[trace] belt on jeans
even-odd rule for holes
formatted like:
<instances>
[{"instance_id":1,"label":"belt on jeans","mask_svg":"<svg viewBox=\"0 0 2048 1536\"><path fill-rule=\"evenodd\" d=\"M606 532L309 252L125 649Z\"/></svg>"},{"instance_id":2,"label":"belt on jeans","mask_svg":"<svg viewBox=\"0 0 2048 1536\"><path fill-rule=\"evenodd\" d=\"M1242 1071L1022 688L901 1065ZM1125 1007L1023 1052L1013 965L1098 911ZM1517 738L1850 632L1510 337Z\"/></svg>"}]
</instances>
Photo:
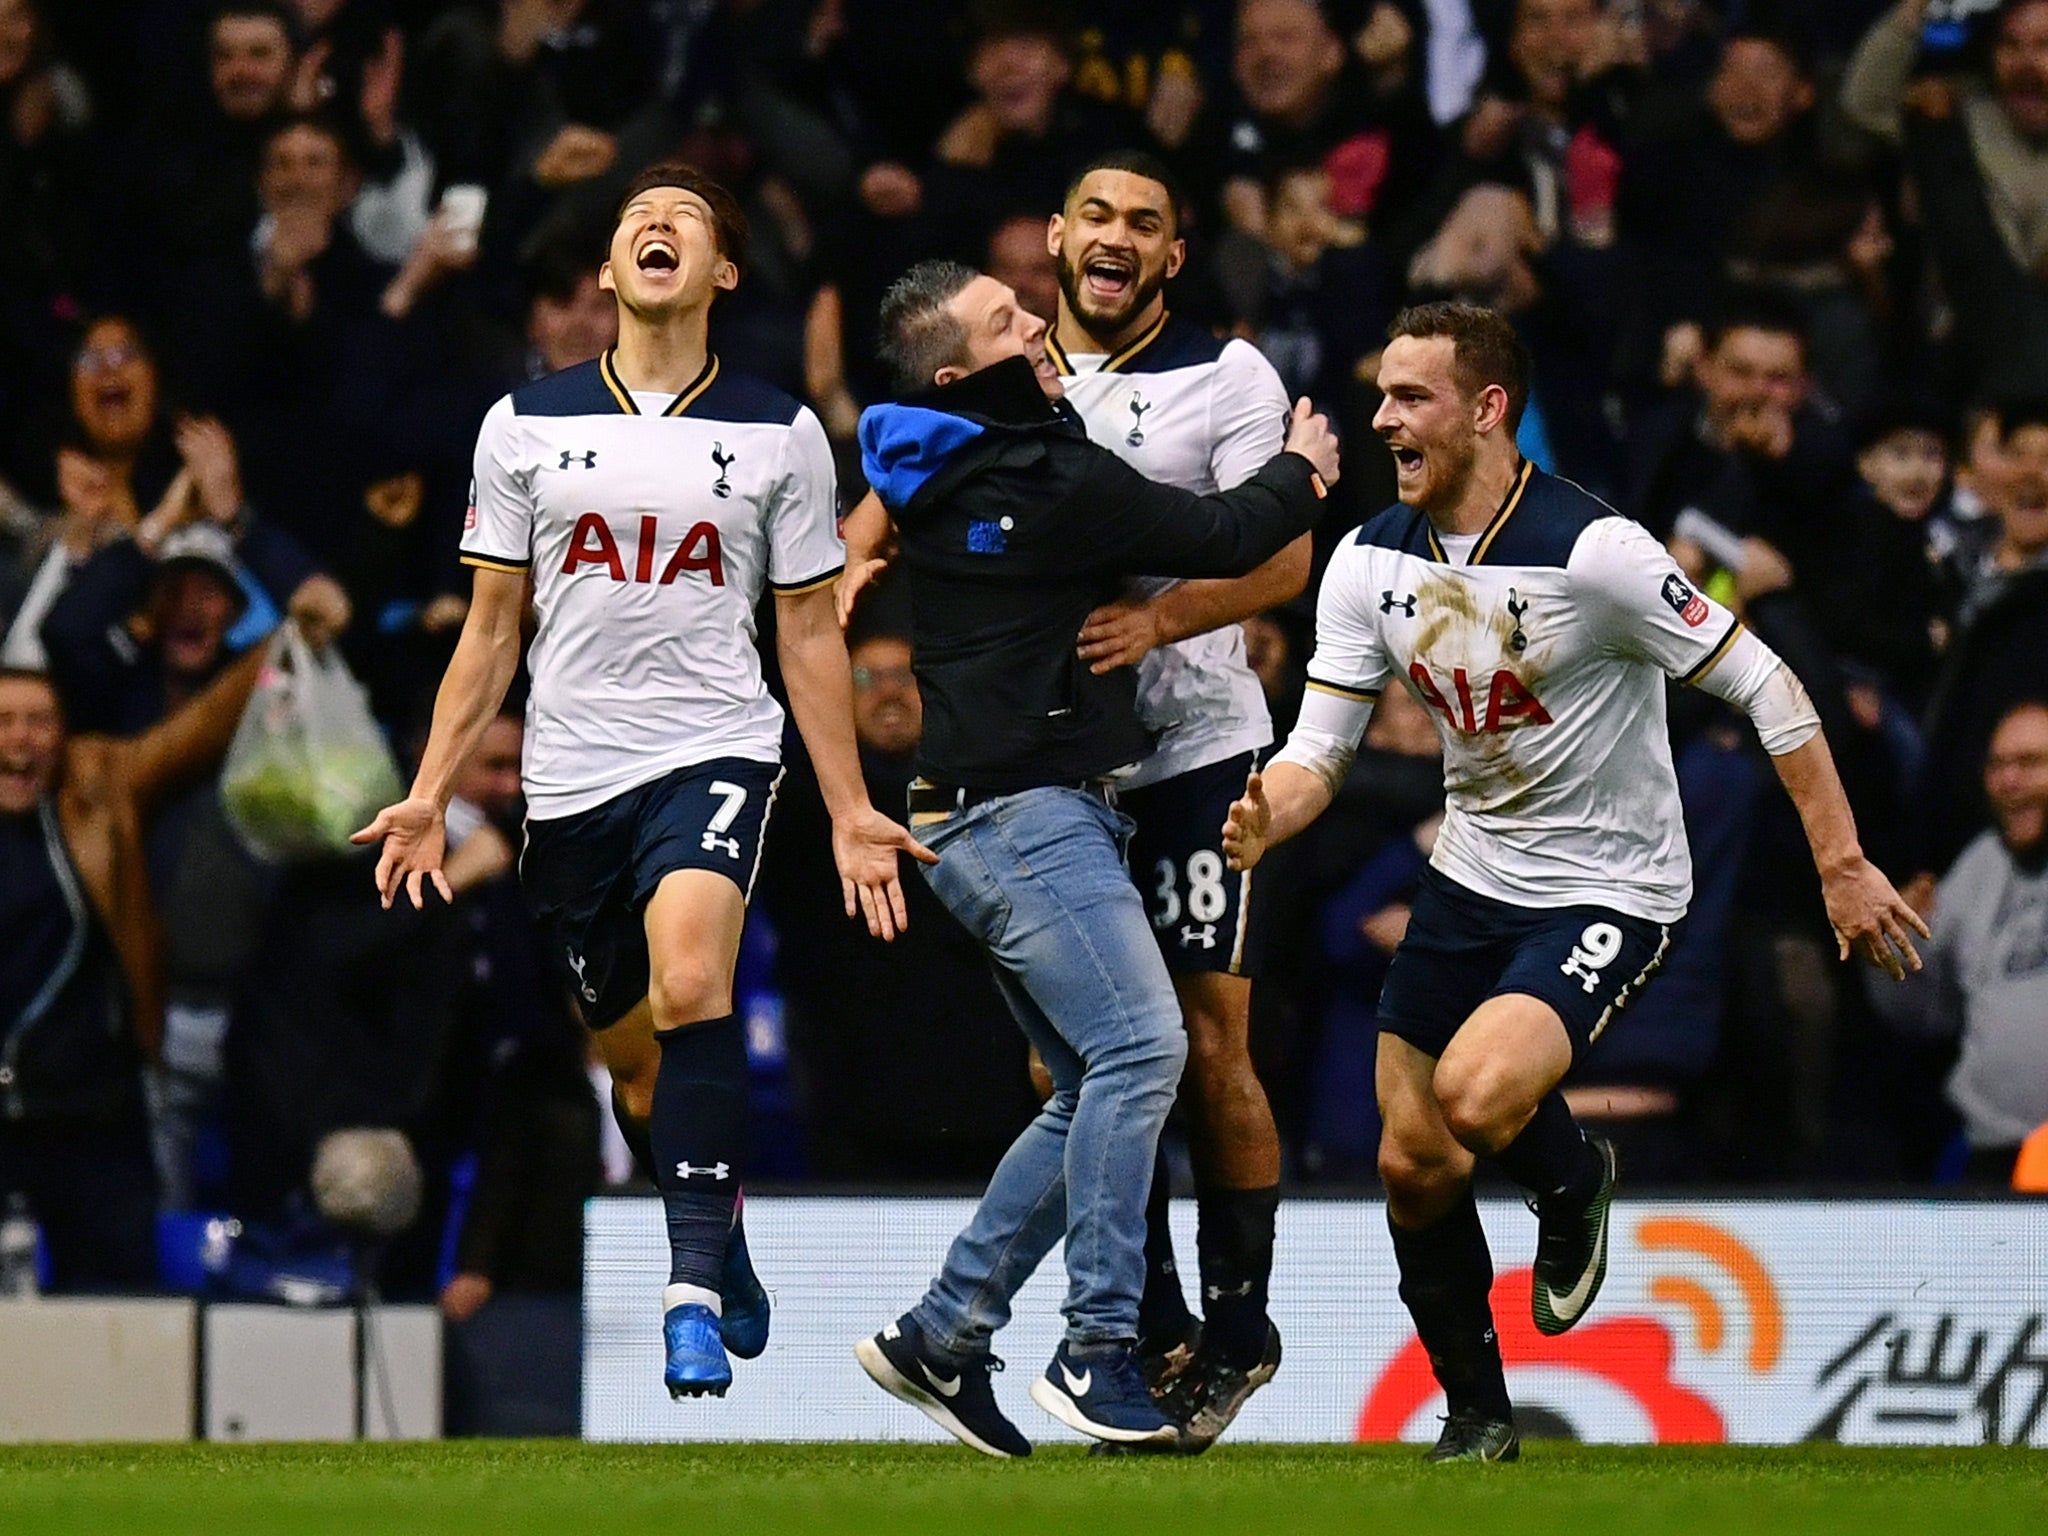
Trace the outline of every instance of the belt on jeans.
<instances>
[{"instance_id":1,"label":"belt on jeans","mask_svg":"<svg viewBox=\"0 0 2048 1536\"><path fill-rule=\"evenodd\" d=\"M912 817L927 816L939 817L963 812L987 801L1026 791L1022 790L991 790L932 783L921 778L912 781L906 794L907 810ZM1106 780L1093 779L1038 787L1053 787L1077 790L1113 808L1117 804L1114 786Z\"/></svg>"}]
</instances>

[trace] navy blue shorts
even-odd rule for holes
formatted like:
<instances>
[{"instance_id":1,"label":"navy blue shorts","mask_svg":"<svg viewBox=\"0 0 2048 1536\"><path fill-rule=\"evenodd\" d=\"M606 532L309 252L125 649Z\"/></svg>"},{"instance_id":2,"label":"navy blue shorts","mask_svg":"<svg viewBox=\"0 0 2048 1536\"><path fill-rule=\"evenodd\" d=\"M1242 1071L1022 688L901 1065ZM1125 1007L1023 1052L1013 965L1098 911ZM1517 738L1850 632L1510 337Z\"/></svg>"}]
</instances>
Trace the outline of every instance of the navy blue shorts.
<instances>
[{"instance_id":1,"label":"navy blue shorts","mask_svg":"<svg viewBox=\"0 0 2048 1536\"><path fill-rule=\"evenodd\" d=\"M650 969L642 910L664 876L680 869L703 869L726 875L748 898L759 867L762 842L781 769L775 765L728 757L680 768L587 811L553 819L528 821L520 869L522 883L551 954L577 997L586 1022L596 1030L615 1024L647 995Z\"/></svg>"},{"instance_id":2,"label":"navy blue shorts","mask_svg":"<svg viewBox=\"0 0 2048 1536\"><path fill-rule=\"evenodd\" d=\"M1263 950L1264 930L1251 872L1231 872L1223 855L1221 831L1232 803L1242 795L1255 754L1246 753L1119 795L1117 807L1136 822L1127 857L1170 972L1177 974L1216 972L1254 976Z\"/></svg>"},{"instance_id":3,"label":"navy blue shorts","mask_svg":"<svg viewBox=\"0 0 2048 1536\"><path fill-rule=\"evenodd\" d=\"M1669 947L1672 928L1595 905L1545 909L1516 906L1479 894L1426 866L1412 907L1407 931L1389 966L1379 1005L1378 1026L1437 1058L1473 1011L1489 997L1525 993L1548 1003L1562 1017L1577 1060L1658 969Z\"/></svg>"}]
</instances>

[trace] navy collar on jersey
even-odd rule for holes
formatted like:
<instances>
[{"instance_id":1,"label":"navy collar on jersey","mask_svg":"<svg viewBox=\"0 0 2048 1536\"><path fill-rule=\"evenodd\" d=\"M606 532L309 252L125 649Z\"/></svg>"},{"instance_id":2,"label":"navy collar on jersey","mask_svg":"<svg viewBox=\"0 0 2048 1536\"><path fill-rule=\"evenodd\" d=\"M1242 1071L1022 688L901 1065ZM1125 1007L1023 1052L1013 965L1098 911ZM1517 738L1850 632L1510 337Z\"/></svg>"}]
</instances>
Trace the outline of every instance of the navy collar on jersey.
<instances>
[{"instance_id":1,"label":"navy collar on jersey","mask_svg":"<svg viewBox=\"0 0 2048 1536\"><path fill-rule=\"evenodd\" d=\"M1098 372L1110 373L1119 371L1159 338L1167 326L1170 312L1162 308L1159 318L1139 336L1105 359ZM1046 349L1057 371L1064 376L1073 376L1076 372L1053 333L1049 331L1046 338Z\"/></svg>"},{"instance_id":2,"label":"navy collar on jersey","mask_svg":"<svg viewBox=\"0 0 2048 1536\"><path fill-rule=\"evenodd\" d=\"M1469 567L1480 564L1501 530L1520 504L1536 470L1532 461L1524 459L1499 507L1482 532L1466 563ZM1438 563L1452 564L1426 514L1423 519L1430 554Z\"/></svg>"},{"instance_id":3,"label":"navy collar on jersey","mask_svg":"<svg viewBox=\"0 0 2048 1536\"><path fill-rule=\"evenodd\" d=\"M661 414L665 417L680 416L709 388L719 373L719 358L714 354L708 354L704 367L692 382L679 392ZM631 391L623 384L615 368L615 348L606 348L599 360L599 371L605 385L624 414L641 415Z\"/></svg>"}]
</instances>

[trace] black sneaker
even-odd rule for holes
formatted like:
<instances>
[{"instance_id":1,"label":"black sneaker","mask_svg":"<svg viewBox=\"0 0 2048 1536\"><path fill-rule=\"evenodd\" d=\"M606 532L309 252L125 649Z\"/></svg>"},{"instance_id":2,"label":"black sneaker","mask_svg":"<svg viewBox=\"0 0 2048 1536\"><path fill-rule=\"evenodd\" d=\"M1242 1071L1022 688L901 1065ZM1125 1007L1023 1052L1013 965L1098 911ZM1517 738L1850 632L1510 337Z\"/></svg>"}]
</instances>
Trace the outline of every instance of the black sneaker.
<instances>
[{"instance_id":1,"label":"black sneaker","mask_svg":"<svg viewBox=\"0 0 2048 1536\"><path fill-rule=\"evenodd\" d=\"M1613 1145L1603 1137L1589 1136L1587 1140L1602 1162L1602 1177L1593 1198L1583 1206L1559 1206L1555 1199L1538 1202L1539 1238L1533 1272L1532 1315L1539 1333L1558 1336L1571 1328L1585 1315L1601 1288L1607 1265L1609 1216L1618 1174L1618 1161Z\"/></svg>"},{"instance_id":2,"label":"black sneaker","mask_svg":"<svg viewBox=\"0 0 2048 1536\"><path fill-rule=\"evenodd\" d=\"M1163 1415L1184 1428L1199 1404L1202 1380L1199 1367L1202 1323L1190 1316L1183 1333L1166 1339L1139 1339L1138 1362L1149 1392ZM1194 1446L1184 1434L1176 1440L1135 1441L1098 1440L1088 1448L1090 1457L1150 1456L1196 1454L1207 1446Z\"/></svg>"},{"instance_id":3,"label":"black sneaker","mask_svg":"<svg viewBox=\"0 0 2048 1536\"><path fill-rule=\"evenodd\" d=\"M992 1355L957 1364L942 1360L929 1349L918 1327L907 1315L855 1346L856 1357L867 1374L888 1393L917 1408L965 1444L986 1455L1001 1458L1030 1456L1032 1445L1003 1414L994 1399L990 1380L991 1372L1002 1370L1002 1362Z\"/></svg>"},{"instance_id":4,"label":"black sneaker","mask_svg":"<svg viewBox=\"0 0 2048 1536\"><path fill-rule=\"evenodd\" d=\"M1448 1417L1439 1439L1424 1459L1429 1463L1464 1462L1511 1462L1519 1459L1520 1440L1512 1420L1495 1419L1478 1410L1466 1408L1454 1410Z\"/></svg>"},{"instance_id":5,"label":"black sneaker","mask_svg":"<svg viewBox=\"0 0 2048 1536\"><path fill-rule=\"evenodd\" d=\"M1045 1372L1031 1383L1031 1397L1041 1408L1073 1429L1097 1439L1132 1444L1154 1441L1171 1446L1181 1438L1180 1426L1162 1413L1148 1390L1134 1348L1126 1345L1079 1358L1063 1339Z\"/></svg>"},{"instance_id":6,"label":"black sneaker","mask_svg":"<svg viewBox=\"0 0 2048 1536\"><path fill-rule=\"evenodd\" d=\"M1206 1450L1231 1424L1251 1395L1275 1376L1283 1354L1278 1329L1269 1321L1265 1348L1259 1361L1248 1369L1240 1369L1213 1358L1203 1357L1190 1374L1196 1379L1195 1405L1185 1422L1184 1434L1191 1455Z\"/></svg>"}]
</instances>

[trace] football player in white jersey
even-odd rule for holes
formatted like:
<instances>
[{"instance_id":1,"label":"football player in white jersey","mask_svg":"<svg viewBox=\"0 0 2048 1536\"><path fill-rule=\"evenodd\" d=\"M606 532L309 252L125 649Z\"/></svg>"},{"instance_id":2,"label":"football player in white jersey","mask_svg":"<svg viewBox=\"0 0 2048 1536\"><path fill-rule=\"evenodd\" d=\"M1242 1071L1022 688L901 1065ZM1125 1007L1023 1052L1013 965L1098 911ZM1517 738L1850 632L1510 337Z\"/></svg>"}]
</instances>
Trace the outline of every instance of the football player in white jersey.
<instances>
[{"instance_id":1,"label":"football player in white jersey","mask_svg":"<svg viewBox=\"0 0 2048 1536\"><path fill-rule=\"evenodd\" d=\"M1379 1157L1401 1290L1451 1410L1431 1460L1511 1460L1519 1452L1488 1300L1493 1268L1469 1186L1475 1157L1489 1157L1536 1196L1539 1225L1531 1308L1540 1332L1560 1334L1584 1316L1604 1277L1609 1207L1617 1171L1611 1146L1581 1134L1556 1085L1655 970L1691 896L1691 869L1666 727L1665 679L1700 687L1747 712L1802 818L1844 958L1854 949L1896 977L1919 963L1910 938L1928 930L1865 856L1814 708L1797 679L1736 617L1691 587L1661 544L1593 496L1522 461L1514 435L1527 395L1528 364L1510 324L1488 309L1432 303L1396 317L1378 378L1385 397L1374 422L1395 456L1400 501L1345 540L1323 580L1307 701L1285 748L1231 809L1223 837L1234 867L1252 868L1269 845L1298 833L1329 805L1353 758L1375 698L1390 681L1406 688L1434 717L1444 748L1447 807L1442 829L1380 999L1377 1092L1384 1123Z\"/></svg>"},{"instance_id":2,"label":"football player in white jersey","mask_svg":"<svg viewBox=\"0 0 2048 1536\"><path fill-rule=\"evenodd\" d=\"M1248 1049L1250 992L1264 938L1249 871L1232 874L1224 860L1219 826L1273 732L1262 689L1245 656L1241 621L1298 595L1308 580L1312 542L1307 534L1248 576L1224 580L1148 579L1090 617L1079 638L1079 655L1097 672L1137 666L1140 719L1156 737L1156 751L1119 784L1120 808L1137 822L1128 857L1174 980L1191 1044L1187 1076L1204 1321L1194 1328L1173 1259L1162 1176L1148 1213L1147 1274L1139 1347L1157 1396L1188 1427L1182 1449L1205 1449L1277 1368L1281 1342L1266 1313L1280 1170L1279 1134ZM1179 198L1169 170L1151 154L1130 152L1105 155L1080 170L1047 231L1061 290L1048 350L1091 437L1153 480L1205 494L1241 485L1282 449L1290 402L1276 371L1249 341L1224 339L1168 311L1165 288L1184 261Z\"/></svg>"},{"instance_id":3,"label":"football player in white jersey","mask_svg":"<svg viewBox=\"0 0 2048 1536\"><path fill-rule=\"evenodd\" d=\"M384 843L375 878L386 907L401 889L419 906L425 879L449 897L441 869L450 781L496 713L519 663L528 580L536 617L522 780L529 811L521 880L619 1087L617 1107L664 1200L672 1253L664 1297L665 1381L673 1396L722 1395L732 1380L727 1351L749 1358L766 1346L769 1302L748 1260L737 1212L746 1130L747 1056L731 980L779 769L783 714L763 685L753 614L764 584L775 592L777 652L793 711L829 808L846 909L886 939L905 923L896 854L933 857L867 801L854 740L850 670L831 594L843 561L830 447L813 412L765 383L725 368L707 345L712 299L737 284L746 223L730 194L685 164L643 171L626 188L599 283L618 298L619 343L598 359L514 390L484 418L461 557L476 569L471 609L436 702L431 735L408 799L385 809L356 839Z\"/></svg>"}]
</instances>

